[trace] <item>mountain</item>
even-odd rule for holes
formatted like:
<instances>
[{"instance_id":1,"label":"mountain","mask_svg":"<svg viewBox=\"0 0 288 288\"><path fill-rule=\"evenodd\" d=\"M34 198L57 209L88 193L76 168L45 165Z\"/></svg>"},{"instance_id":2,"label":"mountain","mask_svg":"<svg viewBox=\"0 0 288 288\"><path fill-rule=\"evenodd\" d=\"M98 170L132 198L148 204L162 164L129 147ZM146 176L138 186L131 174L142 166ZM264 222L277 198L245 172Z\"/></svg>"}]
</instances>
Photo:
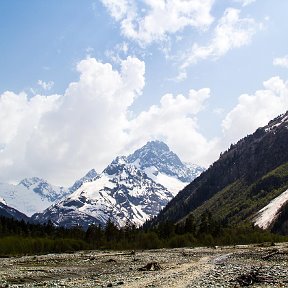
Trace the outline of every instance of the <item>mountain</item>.
<instances>
[{"instance_id":1,"label":"mountain","mask_svg":"<svg viewBox=\"0 0 288 288\"><path fill-rule=\"evenodd\" d=\"M52 204L69 194L69 189L61 187L51 185L46 181L40 178L34 177L24 179L17 185L10 184L0 183L0 197L4 199L8 206L12 207L16 209L29 216L33 215L34 213L42 211L48 207Z\"/></svg>"},{"instance_id":2,"label":"mountain","mask_svg":"<svg viewBox=\"0 0 288 288\"><path fill-rule=\"evenodd\" d=\"M69 191L73 193L60 202L49 207L42 213L35 214L32 218L36 221L43 223L50 220L57 225L68 227L78 225L85 227L92 223L103 225L110 219L119 226L123 226L128 223L140 225L152 217L156 216L159 212L173 197L177 192L185 186L205 169L196 165L182 163L178 156L170 150L165 143L158 141L151 141L127 157L123 156L116 158L99 176L94 169L85 176L75 183Z\"/></svg>"},{"instance_id":3,"label":"mountain","mask_svg":"<svg viewBox=\"0 0 288 288\"><path fill-rule=\"evenodd\" d=\"M287 198L288 180L288 111L286 113L269 122L267 126L257 129L255 133L246 137L230 147L229 150L220 155L220 158L198 177L175 196L160 213L155 220L149 223L149 225L156 225L161 222L170 221L177 223L184 221L192 213L197 222L208 209L212 213L213 217L223 223L238 224L245 221L249 221L263 228L281 231L288 234L287 224L288 216ZM274 207L270 212L270 216L273 216L272 221L263 226L263 222L267 221L269 212L266 213L263 221L257 220L266 211L269 204Z\"/></svg>"},{"instance_id":4,"label":"mountain","mask_svg":"<svg viewBox=\"0 0 288 288\"><path fill-rule=\"evenodd\" d=\"M86 175L75 182L69 189L70 194L72 194L74 192L85 183L88 182L90 182L96 179L98 175L98 174L95 169L91 169Z\"/></svg>"},{"instance_id":5,"label":"mountain","mask_svg":"<svg viewBox=\"0 0 288 288\"><path fill-rule=\"evenodd\" d=\"M18 186L22 186L29 190L31 190L42 197L47 199L51 202L54 202L62 198L68 194L70 193L69 189L62 187L56 186L49 184L46 180L36 177L32 177L34 178L26 178L19 183Z\"/></svg>"},{"instance_id":6,"label":"mountain","mask_svg":"<svg viewBox=\"0 0 288 288\"><path fill-rule=\"evenodd\" d=\"M169 147L164 143L160 141L150 141L145 145L141 148L137 150L132 154L127 157L127 162L133 164L137 167L143 171L152 179L156 182L161 184L169 190L174 196L182 189L191 182L203 172L206 169L195 164L183 163L174 152L170 151Z\"/></svg>"},{"instance_id":7,"label":"mountain","mask_svg":"<svg viewBox=\"0 0 288 288\"><path fill-rule=\"evenodd\" d=\"M0 198L0 216L6 217L8 218L12 218L19 221L23 220L27 222L30 219L26 215L11 207L7 206L4 200Z\"/></svg>"},{"instance_id":8,"label":"mountain","mask_svg":"<svg viewBox=\"0 0 288 288\"><path fill-rule=\"evenodd\" d=\"M173 196L166 188L150 179L145 173L134 165L128 162L126 157L117 157L104 171L93 180L82 184L78 189L64 200L47 208L44 212L33 215L32 219L37 222L43 223L51 220L55 225L69 227L77 225L87 228L89 224L96 224L105 225L109 219L119 226L123 226L128 223L132 223L138 225L142 224L152 216L156 216L161 209L171 200Z\"/></svg>"}]
</instances>

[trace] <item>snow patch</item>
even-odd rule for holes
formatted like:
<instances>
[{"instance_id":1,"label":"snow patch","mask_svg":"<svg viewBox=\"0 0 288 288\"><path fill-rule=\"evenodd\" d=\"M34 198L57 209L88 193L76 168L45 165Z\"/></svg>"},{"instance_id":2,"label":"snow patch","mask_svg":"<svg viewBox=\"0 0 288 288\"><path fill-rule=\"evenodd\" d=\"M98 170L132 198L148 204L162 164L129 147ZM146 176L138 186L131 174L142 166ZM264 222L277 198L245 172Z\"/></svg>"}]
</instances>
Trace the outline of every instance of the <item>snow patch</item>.
<instances>
[{"instance_id":1,"label":"snow patch","mask_svg":"<svg viewBox=\"0 0 288 288\"><path fill-rule=\"evenodd\" d=\"M175 197L178 193L181 190L190 183L186 182L183 182L176 178L177 177L170 176L164 173L159 172L154 166L150 166L152 167L145 168L145 170L144 170L148 177L150 178L157 183L158 183L165 187L169 191L172 193L173 197Z\"/></svg>"},{"instance_id":2,"label":"snow patch","mask_svg":"<svg viewBox=\"0 0 288 288\"><path fill-rule=\"evenodd\" d=\"M0 203L1 203L5 205L7 205L7 204L3 198L1 196L0 198Z\"/></svg>"},{"instance_id":3,"label":"snow patch","mask_svg":"<svg viewBox=\"0 0 288 288\"><path fill-rule=\"evenodd\" d=\"M273 222L277 217L281 208L288 202L288 190L287 190L274 199L266 206L259 211L253 221L255 225L263 229L267 229Z\"/></svg>"}]
</instances>

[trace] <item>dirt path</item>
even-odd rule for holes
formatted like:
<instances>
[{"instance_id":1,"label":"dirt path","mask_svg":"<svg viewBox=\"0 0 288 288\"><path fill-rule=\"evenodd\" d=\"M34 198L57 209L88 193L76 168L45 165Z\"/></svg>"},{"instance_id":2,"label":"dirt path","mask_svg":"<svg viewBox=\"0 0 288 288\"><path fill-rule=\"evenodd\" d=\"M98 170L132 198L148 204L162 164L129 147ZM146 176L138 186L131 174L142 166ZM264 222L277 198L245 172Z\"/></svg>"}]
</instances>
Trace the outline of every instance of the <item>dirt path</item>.
<instances>
[{"instance_id":1,"label":"dirt path","mask_svg":"<svg viewBox=\"0 0 288 288\"><path fill-rule=\"evenodd\" d=\"M193 279L200 277L206 272L210 270L214 265L208 262L211 262L211 257L203 257L197 261L193 261L189 263L179 263L176 265L164 268L163 270L151 272L152 271L146 272L146 276L139 279L135 279L131 282L122 287L128 288L151 287L170 287L172 288L185 287L189 285Z\"/></svg>"}]
</instances>

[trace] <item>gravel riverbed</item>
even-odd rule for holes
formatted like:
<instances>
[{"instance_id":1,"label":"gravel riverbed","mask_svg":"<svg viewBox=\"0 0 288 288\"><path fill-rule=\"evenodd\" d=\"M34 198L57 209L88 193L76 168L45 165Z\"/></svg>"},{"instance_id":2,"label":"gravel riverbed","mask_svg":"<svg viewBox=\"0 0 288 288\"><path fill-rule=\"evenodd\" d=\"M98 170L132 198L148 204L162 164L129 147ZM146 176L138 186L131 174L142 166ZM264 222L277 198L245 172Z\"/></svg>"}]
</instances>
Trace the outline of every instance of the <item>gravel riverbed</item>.
<instances>
[{"instance_id":1,"label":"gravel riverbed","mask_svg":"<svg viewBox=\"0 0 288 288\"><path fill-rule=\"evenodd\" d=\"M112 287L185 287L189 288L218 287L241 287L241 283L236 279L244 275L250 275L252 271L257 271L257 282L247 286L254 287L288 287L288 243L281 243L274 246L266 245L254 245L227 247L212 247L166 249L138 251L87 251L70 254L54 254L4 258L0 258L0 287ZM146 271L149 263L155 263Z\"/></svg>"}]
</instances>

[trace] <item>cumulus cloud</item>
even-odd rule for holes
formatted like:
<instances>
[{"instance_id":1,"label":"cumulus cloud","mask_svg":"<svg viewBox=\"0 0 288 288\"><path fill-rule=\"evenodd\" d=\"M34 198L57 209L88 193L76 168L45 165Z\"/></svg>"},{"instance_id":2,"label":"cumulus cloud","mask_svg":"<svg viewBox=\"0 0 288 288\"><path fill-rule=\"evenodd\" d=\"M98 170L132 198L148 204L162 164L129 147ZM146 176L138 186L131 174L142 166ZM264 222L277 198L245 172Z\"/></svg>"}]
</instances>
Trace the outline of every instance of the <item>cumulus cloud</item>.
<instances>
[{"instance_id":1,"label":"cumulus cloud","mask_svg":"<svg viewBox=\"0 0 288 288\"><path fill-rule=\"evenodd\" d=\"M70 84L64 95L47 97L36 95L29 100L25 94L17 95L11 92L6 92L1 96L0 109L1 128L0 132L1 144L0 162L1 166L0 170L2 179L12 175L18 179L26 176L39 175L58 183L64 183L94 167L101 168L116 155L119 149L127 139L126 134L128 109L138 95L142 93L145 82L144 76L145 70L144 62L129 56L126 60L122 61L120 71L115 70L110 64L104 64L93 58L82 60L77 66L80 76L79 81Z\"/></svg>"},{"instance_id":2,"label":"cumulus cloud","mask_svg":"<svg viewBox=\"0 0 288 288\"><path fill-rule=\"evenodd\" d=\"M288 109L288 84L279 77L273 77L263 83L264 89L256 91L253 95L244 94L239 97L238 103L224 118L222 123L223 133L222 138L207 139L201 132L199 125L199 113L203 112L210 97L210 89L206 88L195 90L191 89L187 95L179 95L167 94L163 95L158 104L154 105L132 118L129 109L137 97L142 93L145 83L145 63L134 57L129 57L122 61L118 70L108 63L102 63L93 58L88 58L79 62L77 69L80 76L78 81L70 84L63 95L53 95L49 96L37 95L29 97L24 93L17 94L12 92L6 92L0 95L0 181L19 180L24 177L33 176L43 177L56 184L69 184L93 167L100 171L116 156L130 152L152 139L158 139L163 140L184 160L206 165L217 159L218 155L232 143L252 132L260 126L265 125L269 120Z\"/></svg>"},{"instance_id":3,"label":"cumulus cloud","mask_svg":"<svg viewBox=\"0 0 288 288\"><path fill-rule=\"evenodd\" d=\"M147 111L143 111L137 118L131 121L129 134L132 142L134 141L134 149L145 143L148 139L163 139L182 159L192 161L199 164L206 165L210 163L211 157L215 160L215 152L217 155L217 151L211 148L215 146L216 139L209 141L199 132L197 114L204 109L206 100L210 97L210 90L207 88L197 90L190 90L187 96L180 94L175 96L171 94L167 94L162 97L159 105L152 105Z\"/></svg>"},{"instance_id":4,"label":"cumulus cloud","mask_svg":"<svg viewBox=\"0 0 288 288\"><path fill-rule=\"evenodd\" d=\"M44 115L57 108L60 104L60 95L53 95L48 97L39 95L35 95L33 98L29 98L25 93L16 94L8 91L0 95L0 142L1 149L0 152L0 170L2 179L9 180L14 180L8 177L19 177L18 173L23 173L27 172L25 163L27 143L33 131L38 129L38 125L40 120Z\"/></svg>"},{"instance_id":5,"label":"cumulus cloud","mask_svg":"<svg viewBox=\"0 0 288 288\"><path fill-rule=\"evenodd\" d=\"M283 56L285 57L278 57L273 59L273 64L274 66L278 66L286 68L288 68L288 55Z\"/></svg>"},{"instance_id":6,"label":"cumulus cloud","mask_svg":"<svg viewBox=\"0 0 288 288\"><path fill-rule=\"evenodd\" d=\"M193 27L199 29L206 29L213 22L213 18L210 13L214 0L196 0L192 1L180 0L176 1L172 0L160 0L156 1L148 0L144 0L140 8L140 4L132 0L122 0L118 1L114 0L101 0L103 4L107 9L112 17L117 21L120 22L122 34L128 38L136 41L143 46L145 46L155 41L164 40L170 35L183 30L186 27Z\"/></svg>"},{"instance_id":7,"label":"cumulus cloud","mask_svg":"<svg viewBox=\"0 0 288 288\"><path fill-rule=\"evenodd\" d=\"M201 60L205 60L209 58L216 59L226 54L230 50L234 48L238 48L245 45L249 44L253 36L259 28L259 24L257 24L253 18L240 18L240 10L232 8L226 9L222 18L220 18L218 23L215 28L213 37L208 45L199 45L198 43L194 43L192 47L186 54L184 58L184 62L181 68L184 69L189 66L196 63Z\"/></svg>"},{"instance_id":8,"label":"cumulus cloud","mask_svg":"<svg viewBox=\"0 0 288 288\"><path fill-rule=\"evenodd\" d=\"M135 149L152 139L162 139L185 160L193 161L205 165L211 162L211 154L214 150L215 140L209 141L199 132L197 114L203 110L210 95L210 89L190 90L188 96L167 94L162 97L158 105L153 105L147 110L132 118L129 109L137 96L141 94L145 83L145 64L137 58L129 57L122 62L119 70L114 69L109 63L102 63L93 58L82 60L77 66L80 76L79 81L70 84L64 95L56 95L48 96L36 95L30 98L24 93L16 94L12 92L4 92L0 98L0 169L1 181L18 181L24 177L35 176L43 177L56 184L71 184L72 180L82 176L88 170L94 167L100 171L117 155L124 154Z\"/></svg>"},{"instance_id":9,"label":"cumulus cloud","mask_svg":"<svg viewBox=\"0 0 288 288\"><path fill-rule=\"evenodd\" d=\"M256 91L253 95L244 94L239 97L238 103L226 116L222 123L222 125L224 136L223 141L228 145L234 143L238 140L255 131L259 127L264 126L272 119L288 110L288 84L278 77L273 77L263 83L264 89Z\"/></svg>"}]
</instances>

